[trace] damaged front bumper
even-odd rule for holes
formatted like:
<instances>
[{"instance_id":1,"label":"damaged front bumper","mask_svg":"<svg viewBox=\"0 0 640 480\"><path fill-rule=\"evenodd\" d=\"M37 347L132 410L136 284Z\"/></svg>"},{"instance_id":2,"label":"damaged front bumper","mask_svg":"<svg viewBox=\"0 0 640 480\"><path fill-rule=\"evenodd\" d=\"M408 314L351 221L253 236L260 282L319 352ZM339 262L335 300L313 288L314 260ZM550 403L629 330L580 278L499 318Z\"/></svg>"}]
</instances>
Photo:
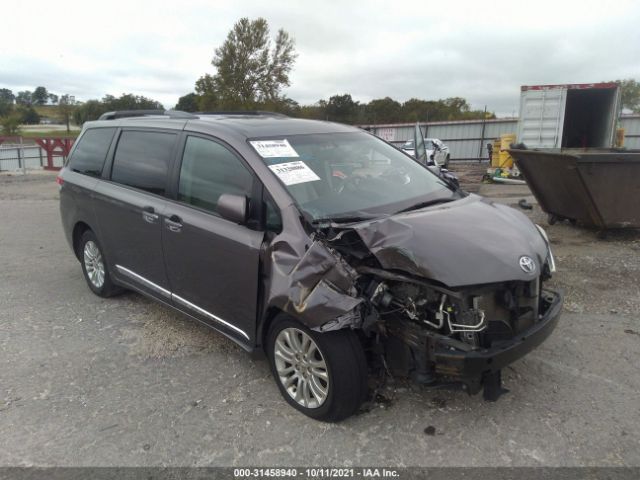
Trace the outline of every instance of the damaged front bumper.
<instances>
[{"instance_id":1,"label":"damaged front bumper","mask_svg":"<svg viewBox=\"0 0 640 480\"><path fill-rule=\"evenodd\" d=\"M501 369L522 357L540 345L554 330L559 320L563 302L562 293L544 289L539 320L528 329L519 333L512 339L503 341L486 349L464 351L449 343L446 337L436 341L434 345L433 356L436 374L460 381L465 385L470 394L477 393L483 385L487 387L488 378L493 381L492 375L500 372Z\"/></svg>"}]
</instances>

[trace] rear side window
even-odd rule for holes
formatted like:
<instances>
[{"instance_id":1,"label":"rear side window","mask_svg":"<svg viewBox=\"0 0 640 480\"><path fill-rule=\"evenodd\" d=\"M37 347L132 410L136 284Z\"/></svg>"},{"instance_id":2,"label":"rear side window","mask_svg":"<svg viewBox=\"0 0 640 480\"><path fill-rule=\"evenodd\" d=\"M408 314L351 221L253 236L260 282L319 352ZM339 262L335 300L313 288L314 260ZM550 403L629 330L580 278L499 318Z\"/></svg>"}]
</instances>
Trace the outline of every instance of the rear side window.
<instances>
[{"instance_id":1,"label":"rear side window","mask_svg":"<svg viewBox=\"0 0 640 480\"><path fill-rule=\"evenodd\" d=\"M218 199L223 193L243 195L250 198L253 181L253 176L235 155L224 146L211 140L190 136L186 141L181 168L178 192L178 200L214 212L216 207Z\"/></svg>"},{"instance_id":2,"label":"rear side window","mask_svg":"<svg viewBox=\"0 0 640 480\"><path fill-rule=\"evenodd\" d=\"M69 168L73 171L84 174L99 177L102 173L103 167L106 157L109 148L115 132L115 128L94 128L86 131L80 139L69 162Z\"/></svg>"},{"instance_id":3,"label":"rear side window","mask_svg":"<svg viewBox=\"0 0 640 480\"><path fill-rule=\"evenodd\" d=\"M172 133L141 131L123 131L120 137L114 157L111 177L112 181L152 193L164 196L171 155L177 136Z\"/></svg>"}]
</instances>

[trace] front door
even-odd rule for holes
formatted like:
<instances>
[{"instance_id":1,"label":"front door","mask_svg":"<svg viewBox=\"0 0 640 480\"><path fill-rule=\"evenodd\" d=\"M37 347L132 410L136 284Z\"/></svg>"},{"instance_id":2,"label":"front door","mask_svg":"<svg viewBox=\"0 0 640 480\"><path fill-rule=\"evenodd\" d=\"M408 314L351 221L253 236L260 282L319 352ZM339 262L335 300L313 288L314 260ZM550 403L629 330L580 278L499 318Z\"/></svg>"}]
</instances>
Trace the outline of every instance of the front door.
<instances>
[{"instance_id":1,"label":"front door","mask_svg":"<svg viewBox=\"0 0 640 480\"><path fill-rule=\"evenodd\" d=\"M224 193L246 196L250 201L256 179L239 157L224 145L207 137L195 135L187 135L184 146L175 201L170 201L165 212L162 231L166 266L174 304L236 339L246 343L254 340L259 278L259 255L264 233L225 219L216 213L217 199Z\"/></svg>"}]
</instances>

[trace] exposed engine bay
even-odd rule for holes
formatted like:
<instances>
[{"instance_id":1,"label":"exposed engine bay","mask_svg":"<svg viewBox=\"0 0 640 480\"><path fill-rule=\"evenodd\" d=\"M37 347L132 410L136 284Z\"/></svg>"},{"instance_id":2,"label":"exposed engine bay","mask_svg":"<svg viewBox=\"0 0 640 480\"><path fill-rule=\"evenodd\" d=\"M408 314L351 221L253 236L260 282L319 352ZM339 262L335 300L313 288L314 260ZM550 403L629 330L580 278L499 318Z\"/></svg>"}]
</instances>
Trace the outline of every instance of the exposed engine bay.
<instances>
[{"instance_id":1,"label":"exposed engine bay","mask_svg":"<svg viewBox=\"0 0 640 480\"><path fill-rule=\"evenodd\" d=\"M388 369L395 375L410 376L419 383L430 384L446 379L460 381L469 393L477 393L484 382L482 378L464 378L464 373L446 365L438 365L435 349L443 345L452 350L471 351L495 347L533 326L548 303L541 291L541 282L550 278L549 266L545 266L542 274L528 282L516 281L453 289L413 276L378 268L375 259L354 247L353 237L348 242L349 235L339 235L332 242L359 274L358 290L367 301L360 306L365 311L363 333L381 344L375 347L381 349ZM485 398L493 400L502 392L499 377L493 391L485 392Z\"/></svg>"}]
</instances>

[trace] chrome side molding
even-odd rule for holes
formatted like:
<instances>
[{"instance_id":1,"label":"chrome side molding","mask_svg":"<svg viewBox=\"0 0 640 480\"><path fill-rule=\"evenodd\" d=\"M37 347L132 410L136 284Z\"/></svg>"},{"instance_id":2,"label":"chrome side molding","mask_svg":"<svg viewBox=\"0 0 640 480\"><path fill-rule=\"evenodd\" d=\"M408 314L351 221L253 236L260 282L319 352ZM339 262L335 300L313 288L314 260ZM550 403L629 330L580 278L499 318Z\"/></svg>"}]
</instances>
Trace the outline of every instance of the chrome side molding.
<instances>
[{"instance_id":1,"label":"chrome side molding","mask_svg":"<svg viewBox=\"0 0 640 480\"><path fill-rule=\"evenodd\" d=\"M179 296L172 293L171 298L182 305L195 311L233 330L245 337L248 341L250 339L248 335L242 330L217 316Z\"/></svg>"},{"instance_id":2,"label":"chrome side molding","mask_svg":"<svg viewBox=\"0 0 640 480\"><path fill-rule=\"evenodd\" d=\"M172 300L226 327L238 333L248 340L250 340L249 335L244 331L221 318L206 310L173 293L138 274L120 265L116 265L116 269L122 274L141 283L160 294L164 297Z\"/></svg>"},{"instance_id":3,"label":"chrome side molding","mask_svg":"<svg viewBox=\"0 0 640 480\"><path fill-rule=\"evenodd\" d=\"M171 299L171 292L140 275L120 265L116 265L116 269L122 274L132 279L140 282L149 288L155 291L165 297Z\"/></svg>"}]
</instances>

